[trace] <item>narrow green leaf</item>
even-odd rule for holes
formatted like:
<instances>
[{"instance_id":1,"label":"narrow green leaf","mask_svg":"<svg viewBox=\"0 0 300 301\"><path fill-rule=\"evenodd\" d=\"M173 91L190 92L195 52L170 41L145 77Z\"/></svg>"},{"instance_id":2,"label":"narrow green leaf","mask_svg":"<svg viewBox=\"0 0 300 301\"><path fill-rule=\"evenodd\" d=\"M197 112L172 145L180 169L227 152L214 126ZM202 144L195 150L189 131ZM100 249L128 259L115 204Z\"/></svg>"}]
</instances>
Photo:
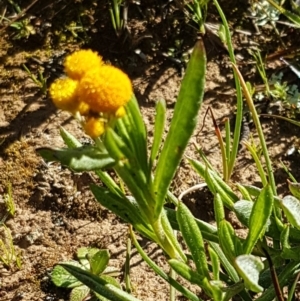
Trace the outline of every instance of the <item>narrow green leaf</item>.
<instances>
[{"instance_id":1,"label":"narrow green leaf","mask_svg":"<svg viewBox=\"0 0 300 301\"><path fill-rule=\"evenodd\" d=\"M83 146L78 148L57 149L45 148L38 148L36 151L43 157L45 161L49 162L54 161L59 162L63 165L67 166L71 169L75 171L93 171L93 170L105 168L113 166L115 163L114 159L112 158L106 153L101 152L97 147L91 146Z\"/></svg>"},{"instance_id":2,"label":"narrow green leaf","mask_svg":"<svg viewBox=\"0 0 300 301\"><path fill-rule=\"evenodd\" d=\"M262 287L258 284L259 276L260 272L263 270L264 266L260 258L252 255L241 255L236 258L235 263L237 270L240 275L244 280L245 285L247 289L251 290L254 292L259 292L263 291L263 287Z\"/></svg>"},{"instance_id":3,"label":"narrow green leaf","mask_svg":"<svg viewBox=\"0 0 300 301\"><path fill-rule=\"evenodd\" d=\"M209 283L207 278L202 275L198 274L197 272L192 270L188 265L180 261L175 259L172 259L168 261L168 262L172 269L179 275L190 282L190 283L199 285L202 289L204 289L206 293L210 296L212 296L212 294Z\"/></svg>"},{"instance_id":4,"label":"narrow green leaf","mask_svg":"<svg viewBox=\"0 0 300 301\"><path fill-rule=\"evenodd\" d=\"M117 126L118 130L121 130L120 135L126 145L131 151L137 159L144 173L147 175L149 174L149 170L147 156L147 134L145 126L142 115L140 111L139 106L136 99L134 95L133 96L126 106L126 115L122 118L117 121ZM123 130L120 129L120 126L123 127Z\"/></svg>"},{"instance_id":5,"label":"narrow green leaf","mask_svg":"<svg viewBox=\"0 0 300 301\"><path fill-rule=\"evenodd\" d=\"M144 218L148 220L153 218L153 212L155 204L154 196L150 190L151 188L148 184L147 176L144 172L137 157L127 147L119 136L110 128L106 130L105 140L105 144L111 156L115 159L117 163L114 167L115 170L126 185L131 193L139 204L140 211L144 213Z\"/></svg>"},{"instance_id":6,"label":"narrow green leaf","mask_svg":"<svg viewBox=\"0 0 300 301\"><path fill-rule=\"evenodd\" d=\"M95 185L91 185L90 188L95 197L98 202L106 208L110 210L126 222L132 224L135 228L138 231L147 237L156 242L155 236L152 230L147 222L147 217L140 211L139 206L133 198L121 197L113 193L102 187Z\"/></svg>"},{"instance_id":7,"label":"narrow green leaf","mask_svg":"<svg viewBox=\"0 0 300 301\"><path fill-rule=\"evenodd\" d=\"M91 272L96 275L100 275L105 269L106 268L109 261L110 257L108 250L104 249L106 250L100 250L95 254L89 258L89 260L91 268Z\"/></svg>"},{"instance_id":8,"label":"narrow green leaf","mask_svg":"<svg viewBox=\"0 0 300 301\"><path fill-rule=\"evenodd\" d=\"M290 230L290 226L289 225L285 225L281 233L280 237L280 241L283 249L288 248L290 248L289 239Z\"/></svg>"},{"instance_id":9,"label":"narrow green leaf","mask_svg":"<svg viewBox=\"0 0 300 301\"><path fill-rule=\"evenodd\" d=\"M102 182L103 183L104 183L111 192L117 194L117 195L122 197L123 195L122 191L120 188L113 179L108 173L102 170L96 170L95 172L96 174Z\"/></svg>"},{"instance_id":10,"label":"narrow green leaf","mask_svg":"<svg viewBox=\"0 0 300 301\"><path fill-rule=\"evenodd\" d=\"M65 143L68 147L69 148L75 148L82 147L82 144L71 134L62 127L60 127L60 134Z\"/></svg>"},{"instance_id":11,"label":"narrow green leaf","mask_svg":"<svg viewBox=\"0 0 300 301\"><path fill-rule=\"evenodd\" d=\"M220 280L220 261L217 254L211 246L208 247L208 248L210 260L211 260L212 266L213 276L213 280Z\"/></svg>"},{"instance_id":12,"label":"narrow green leaf","mask_svg":"<svg viewBox=\"0 0 300 301\"><path fill-rule=\"evenodd\" d=\"M120 289L100 278L87 271L71 265L64 263L60 265L64 268L81 282L87 286L93 291L94 291L108 299L112 301L138 301L140 300L128 294Z\"/></svg>"},{"instance_id":13,"label":"narrow green leaf","mask_svg":"<svg viewBox=\"0 0 300 301\"><path fill-rule=\"evenodd\" d=\"M108 283L109 283L113 285L116 287L121 289L122 288L120 284L115 278L105 274L103 274L98 277L100 278Z\"/></svg>"},{"instance_id":14,"label":"narrow green leaf","mask_svg":"<svg viewBox=\"0 0 300 301\"><path fill-rule=\"evenodd\" d=\"M263 188L257 199L254 203L251 213L249 221L249 232L245 242L244 249L244 254L250 254L254 247L257 241L265 232L269 218L272 212L273 204L273 194L271 186L268 185L264 188Z\"/></svg>"},{"instance_id":15,"label":"narrow green leaf","mask_svg":"<svg viewBox=\"0 0 300 301\"><path fill-rule=\"evenodd\" d=\"M86 299L90 292L90 290L87 286L83 285L73 288L70 294L70 301L82 301L86 300Z\"/></svg>"},{"instance_id":16,"label":"narrow green leaf","mask_svg":"<svg viewBox=\"0 0 300 301\"><path fill-rule=\"evenodd\" d=\"M182 157L184 151L197 123L198 112L202 103L204 92L206 65L206 57L203 41L198 41L191 56L184 78L183 78L180 90L175 107L173 116L168 134L161 153L158 160L157 167L155 172L153 189L156 196L155 218L158 218L162 209L166 194Z\"/></svg>"},{"instance_id":17,"label":"narrow green leaf","mask_svg":"<svg viewBox=\"0 0 300 301\"><path fill-rule=\"evenodd\" d=\"M224 253L221 248L219 244L213 242L209 242L209 244L216 253L217 254L219 259L228 275L232 280L232 281L236 283L240 280L238 275L235 269L231 263L230 263L228 258Z\"/></svg>"},{"instance_id":18,"label":"narrow green leaf","mask_svg":"<svg viewBox=\"0 0 300 301\"><path fill-rule=\"evenodd\" d=\"M150 166L153 166L153 162L154 162L158 153L162 139L162 137L164 130L165 120L166 108L166 104L164 99L162 99L157 102L156 107L156 112L154 130L153 144L152 145L150 159Z\"/></svg>"},{"instance_id":19,"label":"narrow green leaf","mask_svg":"<svg viewBox=\"0 0 300 301\"><path fill-rule=\"evenodd\" d=\"M234 193L230 186L225 182L223 180L218 173L209 168L207 168L207 166L200 162L196 160L189 158L188 159L188 160L191 165L195 170L207 183L208 185L210 181L212 186L213 183L213 187L209 187L209 184L208 186L210 190L212 193L217 192L220 194L221 198L225 205L230 208L231 210L234 203L239 200L238 196ZM207 177L209 176L210 178Z\"/></svg>"},{"instance_id":20,"label":"narrow green leaf","mask_svg":"<svg viewBox=\"0 0 300 301\"><path fill-rule=\"evenodd\" d=\"M195 221L193 216L188 208L181 202L179 202L177 213L177 218L180 230L185 241L190 251L192 256L198 273L204 277L209 278L209 272L203 239L200 230Z\"/></svg>"},{"instance_id":21,"label":"narrow green leaf","mask_svg":"<svg viewBox=\"0 0 300 301\"><path fill-rule=\"evenodd\" d=\"M222 220L219 225L219 239L221 248L224 253L231 264L234 262L235 257L236 257L241 254L242 254L242 244L239 238L237 237L231 224L225 220Z\"/></svg>"},{"instance_id":22,"label":"narrow green leaf","mask_svg":"<svg viewBox=\"0 0 300 301\"><path fill-rule=\"evenodd\" d=\"M213 280L209 282L212 293L213 300L216 301L224 301L225 294L224 291L224 285L222 281L214 280Z\"/></svg>"},{"instance_id":23,"label":"narrow green leaf","mask_svg":"<svg viewBox=\"0 0 300 301\"><path fill-rule=\"evenodd\" d=\"M182 245L178 242L177 238L174 234L174 232L169 221L165 211L164 209L161 213L160 219L164 234L168 239L173 249L177 250L176 251L179 255L182 260L186 262L187 260L186 256L182 248ZM163 247L167 246L164 243Z\"/></svg>"},{"instance_id":24,"label":"narrow green leaf","mask_svg":"<svg viewBox=\"0 0 300 301\"><path fill-rule=\"evenodd\" d=\"M217 193L216 192L214 199L214 208L215 218L217 223L217 227L219 228L220 222L225 219L225 213L223 203L219 194Z\"/></svg>"},{"instance_id":25,"label":"narrow green leaf","mask_svg":"<svg viewBox=\"0 0 300 301\"><path fill-rule=\"evenodd\" d=\"M53 270L51 274L51 279L54 284L59 287L72 288L76 287L81 285L81 282L79 281L65 269L60 265L56 265ZM81 267L81 265L76 261L68 261L67 264L72 265L79 267Z\"/></svg>"},{"instance_id":26,"label":"narrow green leaf","mask_svg":"<svg viewBox=\"0 0 300 301\"><path fill-rule=\"evenodd\" d=\"M218 243L219 241L217 233L217 228L201 220L197 219L194 216L194 219L196 222L201 232L204 239L210 241L212 241ZM179 230L179 227L176 216L176 211L172 209L166 207L165 210L166 213L168 218L171 225L174 230Z\"/></svg>"},{"instance_id":27,"label":"narrow green leaf","mask_svg":"<svg viewBox=\"0 0 300 301\"><path fill-rule=\"evenodd\" d=\"M298 229L300 229L300 201L296 198L293 196L287 195L289 196L284 197L281 203L281 206L287 218L292 225Z\"/></svg>"},{"instance_id":28,"label":"narrow green leaf","mask_svg":"<svg viewBox=\"0 0 300 301\"><path fill-rule=\"evenodd\" d=\"M243 199L248 201L252 201L251 195L250 194L244 186L238 183L236 183L237 188L238 188L242 195Z\"/></svg>"},{"instance_id":29,"label":"narrow green leaf","mask_svg":"<svg viewBox=\"0 0 300 301\"><path fill-rule=\"evenodd\" d=\"M220 244L222 250L229 261L231 263L233 263L236 256L235 249L234 241L233 237L235 236L234 230L230 224L225 220L221 220L219 224L219 230L218 232Z\"/></svg>"},{"instance_id":30,"label":"narrow green leaf","mask_svg":"<svg viewBox=\"0 0 300 301\"><path fill-rule=\"evenodd\" d=\"M288 180L288 185L289 189L293 196L297 198L298 199L300 199L300 183L296 183L290 182L288 179L287 182Z\"/></svg>"},{"instance_id":31,"label":"narrow green leaf","mask_svg":"<svg viewBox=\"0 0 300 301\"><path fill-rule=\"evenodd\" d=\"M255 186L249 185L243 185L245 189L249 192L250 195L254 197L258 197L261 192L262 189L259 188ZM274 205L279 206L282 200L282 199L277 196L274 196L273 194L274 201Z\"/></svg>"}]
</instances>

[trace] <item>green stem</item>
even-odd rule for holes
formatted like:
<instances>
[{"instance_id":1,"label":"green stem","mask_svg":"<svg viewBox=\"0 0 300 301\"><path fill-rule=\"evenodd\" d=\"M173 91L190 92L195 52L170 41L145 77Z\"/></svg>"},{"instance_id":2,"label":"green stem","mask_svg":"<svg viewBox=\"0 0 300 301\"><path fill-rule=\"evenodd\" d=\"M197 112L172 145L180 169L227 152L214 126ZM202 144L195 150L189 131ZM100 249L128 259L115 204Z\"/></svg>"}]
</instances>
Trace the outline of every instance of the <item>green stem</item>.
<instances>
[{"instance_id":1,"label":"green stem","mask_svg":"<svg viewBox=\"0 0 300 301\"><path fill-rule=\"evenodd\" d=\"M253 121L257 130L262 149L266 163L267 172L269 180L274 196L277 196L276 187L271 161L269 156L267 147L263 132L258 115L251 96L247 88L247 86L243 78L236 65L234 64L233 63L233 67L236 73L237 73L240 80L241 85L243 89L246 101L249 109L252 115Z\"/></svg>"},{"instance_id":2,"label":"green stem","mask_svg":"<svg viewBox=\"0 0 300 301\"><path fill-rule=\"evenodd\" d=\"M256 166L260 175L260 177L264 188L266 186L268 182L266 177L265 174L263 167L257 154L254 148L248 143L244 143L244 144L250 152L256 164Z\"/></svg>"},{"instance_id":3,"label":"green stem","mask_svg":"<svg viewBox=\"0 0 300 301\"><path fill-rule=\"evenodd\" d=\"M162 213L158 219L152 223L152 228L157 238L157 242L161 247L168 255L171 258L179 259L180 260L185 259L185 257L182 251L180 253L180 249L179 244L176 249L176 247L173 245L176 244L176 239L172 231L166 231L166 225L164 228L163 223L163 222L168 223L168 221L164 220L164 221L161 219L167 219L166 215ZM170 229L172 229L171 226Z\"/></svg>"},{"instance_id":4,"label":"green stem","mask_svg":"<svg viewBox=\"0 0 300 301\"><path fill-rule=\"evenodd\" d=\"M185 296L188 300L197 301L202 301L202 299L198 298L195 294L190 291L177 282L176 280L169 276L151 260L144 251L139 244L134 234L131 225L130 228L130 233L132 240L133 243L139 253L143 259L151 268L151 269L163 279L173 286L177 290Z\"/></svg>"},{"instance_id":5,"label":"green stem","mask_svg":"<svg viewBox=\"0 0 300 301\"><path fill-rule=\"evenodd\" d=\"M231 156L229 162L228 170L228 174L227 178L229 179L232 173L237 155L238 151L241 129L243 114L243 105L242 92L239 79L235 70L234 75L236 89L237 99L237 107L236 120L234 134L233 143L231 152ZM225 29L226 39L226 43L231 61L236 64L235 56L234 55L234 51L231 39L231 34L229 28L228 23L224 14L217 0L213 0L216 7L222 20Z\"/></svg>"}]
</instances>

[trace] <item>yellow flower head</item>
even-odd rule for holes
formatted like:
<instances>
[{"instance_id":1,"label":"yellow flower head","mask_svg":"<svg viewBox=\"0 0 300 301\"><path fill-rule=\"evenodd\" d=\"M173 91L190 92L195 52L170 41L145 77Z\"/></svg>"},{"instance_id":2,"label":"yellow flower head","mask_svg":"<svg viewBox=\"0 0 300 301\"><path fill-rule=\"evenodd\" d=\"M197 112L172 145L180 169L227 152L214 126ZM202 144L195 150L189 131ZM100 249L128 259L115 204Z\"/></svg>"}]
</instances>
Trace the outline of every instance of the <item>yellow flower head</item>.
<instances>
[{"instance_id":1,"label":"yellow flower head","mask_svg":"<svg viewBox=\"0 0 300 301\"><path fill-rule=\"evenodd\" d=\"M79 100L87 103L93 112L115 113L119 108L125 105L130 99L133 92L131 82L127 75L118 68L108 65L103 65L98 69L90 70L81 78L78 88L78 92Z\"/></svg>"},{"instance_id":2,"label":"yellow flower head","mask_svg":"<svg viewBox=\"0 0 300 301\"><path fill-rule=\"evenodd\" d=\"M59 109L66 110L72 112L76 111L76 109L78 105L77 97L77 93L78 81L68 78L64 78L62 79L58 79L51 84L49 91L50 95L55 106Z\"/></svg>"},{"instance_id":3,"label":"yellow flower head","mask_svg":"<svg viewBox=\"0 0 300 301\"><path fill-rule=\"evenodd\" d=\"M67 56L65 61L64 64L65 73L71 78L77 80L81 79L81 78L86 72L95 68L99 68L103 64L102 57L97 54L98 53L91 51L93 50L79 50Z\"/></svg>"},{"instance_id":4,"label":"yellow flower head","mask_svg":"<svg viewBox=\"0 0 300 301\"><path fill-rule=\"evenodd\" d=\"M119 108L118 108L116 112L115 113L115 117L120 118L126 115L126 111L124 107L123 106Z\"/></svg>"},{"instance_id":5,"label":"yellow flower head","mask_svg":"<svg viewBox=\"0 0 300 301\"><path fill-rule=\"evenodd\" d=\"M99 119L94 117L90 117L86 122L83 127L84 127L85 133L94 139L98 137L104 133L105 129L104 122Z\"/></svg>"}]
</instances>

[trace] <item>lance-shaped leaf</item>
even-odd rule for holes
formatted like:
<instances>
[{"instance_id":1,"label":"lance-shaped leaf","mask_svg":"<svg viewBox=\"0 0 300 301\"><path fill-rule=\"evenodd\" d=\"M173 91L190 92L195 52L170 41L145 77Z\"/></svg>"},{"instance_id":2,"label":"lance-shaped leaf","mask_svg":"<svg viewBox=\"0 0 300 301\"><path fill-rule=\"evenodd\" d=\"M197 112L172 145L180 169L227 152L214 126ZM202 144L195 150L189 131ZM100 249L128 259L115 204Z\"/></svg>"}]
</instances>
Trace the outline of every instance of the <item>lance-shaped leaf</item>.
<instances>
[{"instance_id":1,"label":"lance-shaped leaf","mask_svg":"<svg viewBox=\"0 0 300 301\"><path fill-rule=\"evenodd\" d=\"M133 96L126 106L126 115L118 120L116 124L118 133L126 145L134 155L142 169L147 176L149 174L149 170L147 158L147 136L144 122L135 96Z\"/></svg>"},{"instance_id":2,"label":"lance-shaped leaf","mask_svg":"<svg viewBox=\"0 0 300 301\"><path fill-rule=\"evenodd\" d=\"M234 262L235 257L236 257L241 254L242 254L242 244L241 239L237 237L231 224L225 220L222 220L219 224L219 239L221 248L224 253L231 264Z\"/></svg>"},{"instance_id":3,"label":"lance-shaped leaf","mask_svg":"<svg viewBox=\"0 0 300 301\"><path fill-rule=\"evenodd\" d=\"M185 241L190 251L194 261L197 271L200 275L209 279L209 273L206 256L203 239L200 230L195 221L193 216L188 208L181 202L179 202L177 213L177 218L180 230Z\"/></svg>"},{"instance_id":4,"label":"lance-shaped leaf","mask_svg":"<svg viewBox=\"0 0 300 301\"><path fill-rule=\"evenodd\" d=\"M245 242L244 250L245 254L250 254L254 247L257 241L265 232L269 218L271 214L273 206L273 195L272 190L270 185L268 185L264 188L263 188L257 199L254 203L249 221L249 232Z\"/></svg>"},{"instance_id":5,"label":"lance-shaped leaf","mask_svg":"<svg viewBox=\"0 0 300 301\"><path fill-rule=\"evenodd\" d=\"M89 272L74 266L67 264L63 263L59 264L64 268L81 282L90 288L91 290L112 301L141 301L125 292L104 280L104 279L98 277Z\"/></svg>"},{"instance_id":6,"label":"lance-shaped leaf","mask_svg":"<svg viewBox=\"0 0 300 301\"><path fill-rule=\"evenodd\" d=\"M104 142L110 154L116 161L115 170L122 179L136 200L139 204L141 211L145 212L148 220L153 217L153 212L155 204L154 205L155 201L149 186L147 182L147 176L142 168L138 159L130 149L126 145L119 135L112 129L108 128L106 132L105 138Z\"/></svg>"},{"instance_id":7,"label":"lance-shaped leaf","mask_svg":"<svg viewBox=\"0 0 300 301\"><path fill-rule=\"evenodd\" d=\"M218 243L219 241L217 233L217 228L201 220L197 219L194 216L194 219L201 232L204 239ZM176 216L176 211L172 209L166 207L165 210L166 213L169 221L171 225L174 230L179 230L179 227L178 222Z\"/></svg>"},{"instance_id":8,"label":"lance-shaped leaf","mask_svg":"<svg viewBox=\"0 0 300 301\"><path fill-rule=\"evenodd\" d=\"M181 261L174 259L172 259L168 261L170 265L175 272L187 280L191 283L199 285L209 296L212 296L211 288L208 279L202 275L198 274L197 272L192 270L189 266Z\"/></svg>"},{"instance_id":9,"label":"lance-shaped leaf","mask_svg":"<svg viewBox=\"0 0 300 301\"><path fill-rule=\"evenodd\" d=\"M70 133L62 127L60 127L60 134L65 143L68 147L69 148L74 148L81 147L82 145L77 139L76 137L75 137Z\"/></svg>"},{"instance_id":10,"label":"lance-shaped leaf","mask_svg":"<svg viewBox=\"0 0 300 301\"><path fill-rule=\"evenodd\" d=\"M125 221L131 224L141 233L151 239L155 241L155 236L152 230L147 222L148 220L147 218L139 208L139 206L133 198L121 197L113 193L102 187L98 187L97 185L91 185L91 189L97 201L106 208L110 210Z\"/></svg>"},{"instance_id":11,"label":"lance-shaped leaf","mask_svg":"<svg viewBox=\"0 0 300 301\"><path fill-rule=\"evenodd\" d=\"M162 139L162 137L164 130L165 119L166 109L166 105L165 101L162 99L157 102L156 107L155 123L154 130L153 144L152 145L150 159L150 166L152 167L158 153Z\"/></svg>"},{"instance_id":12,"label":"lance-shaped leaf","mask_svg":"<svg viewBox=\"0 0 300 301\"><path fill-rule=\"evenodd\" d=\"M163 206L164 201L170 184L174 176L181 159L184 151L193 132L197 123L198 112L200 108L203 99L205 79L206 63L206 58L204 46L202 41L198 41L195 46L184 77L181 86L175 107L173 116L168 134L161 153L159 157L154 178L154 183L153 187L156 197L156 201L154 217L158 218Z\"/></svg>"},{"instance_id":13,"label":"lance-shaped leaf","mask_svg":"<svg viewBox=\"0 0 300 301\"><path fill-rule=\"evenodd\" d=\"M260 272L264 269L264 265L260 259L261 258L251 255L241 255L237 257L235 261L235 265L239 274L244 280L244 281L246 288L255 292L260 292L264 289L258 284L259 276Z\"/></svg>"},{"instance_id":14,"label":"lance-shaped leaf","mask_svg":"<svg viewBox=\"0 0 300 301\"><path fill-rule=\"evenodd\" d=\"M114 165L115 161L108 153L104 153L96 147L92 146L84 146L77 148L58 149L44 148L40 148L36 151L43 157L45 161L50 162L54 161L59 162L64 165L75 171L91 171L104 168L110 167Z\"/></svg>"},{"instance_id":15,"label":"lance-shaped leaf","mask_svg":"<svg viewBox=\"0 0 300 301\"><path fill-rule=\"evenodd\" d=\"M235 194L231 188L215 171L211 169L201 162L188 158L188 160L191 165L200 176L205 179L206 184L207 183L208 187L213 194L217 192L219 193L224 204L226 206L230 209L232 209L234 203L239 199L237 195Z\"/></svg>"},{"instance_id":16,"label":"lance-shaped leaf","mask_svg":"<svg viewBox=\"0 0 300 301\"><path fill-rule=\"evenodd\" d=\"M296 198L293 196L287 195L289 196L284 197L281 203L281 206L289 221L292 225L298 229L300 229L300 201Z\"/></svg>"}]
</instances>

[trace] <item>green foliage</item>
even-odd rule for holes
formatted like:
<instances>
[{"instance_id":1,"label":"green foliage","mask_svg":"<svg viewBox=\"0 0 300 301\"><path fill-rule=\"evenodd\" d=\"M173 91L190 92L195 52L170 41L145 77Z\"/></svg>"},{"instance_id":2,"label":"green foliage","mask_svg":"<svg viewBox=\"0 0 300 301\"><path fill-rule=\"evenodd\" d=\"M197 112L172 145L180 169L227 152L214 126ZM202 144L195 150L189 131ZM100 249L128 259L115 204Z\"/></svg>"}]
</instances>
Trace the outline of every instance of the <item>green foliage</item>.
<instances>
[{"instance_id":1,"label":"green foliage","mask_svg":"<svg viewBox=\"0 0 300 301\"><path fill-rule=\"evenodd\" d=\"M119 0L111 0L110 3L111 6L109 10L110 15L112 24L114 29L117 36L118 37L120 37L122 34L125 28L124 19L124 14L122 19L122 6L126 4L124 3L127 1ZM123 8L123 13L124 11L124 6Z\"/></svg>"},{"instance_id":2,"label":"green foliage","mask_svg":"<svg viewBox=\"0 0 300 301\"><path fill-rule=\"evenodd\" d=\"M76 171L94 171L104 185L91 185L91 189L97 201L120 217L130 225L130 235L133 243L143 259L158 275L188 299L195 301L202 299L178 282L174 274L201 288L214 301L227 301L237 294L241 300L250 301L253 294L258 293L257 300L270 301L277 297L280 301L282 287L295 278L300 269L299 256L300 244L300 218L299 183L290 183L290 189L293 196L278 197L273 168L258 115L252 99L253 89L244 80L236 64L228 23L222 10L217 1L213 0L223 22L223 37L231 58L237 93L237 120L232 141L230 135L230 125L226 122L225 139L215 123L215 127L223 159L223 173L222 177L199 149L200 159L187 158L190 164L205 182L213 197L216 227L195 218L188 208L169 191L172 182L197 123L198 114L203 100L206 68L206 57L203 43L199 40L196 44L183 79L166 140L162 139L165 124L166 108L164 101L159 101L156 106L156 111L153 142L150 148L147 139L147 132L137 101L134 96L126 106L126 115L108 126L102 137L95 139L95 144L91 146L83 146L69 133L61 128L61 135L68 148L59 150L47 148L39 149L39 153L48 161L58 161ZM56 285L73 289L71 295L72 300L83 300L91 289L97 297L112 300L138 300L117 287L111 278L104 277L103 273L109 258L104 251L89 251L84 249L83 254L78 254L79 263L73 261L59 265L53 270L52 279ZM243 114L243 104L242 92L256 128L261 150L252 143L244 143L255 163L261 183L260 187L249 186L229 180L233 171L238 150ZM141 234L159 245L166 255L169 266L173 270L172 277L168 275L149 258L136 239L133 228ZM242 239L232 225L225 217L228 209L234 212L240 222L245 226L247 233ZM208 1L194 1L190 4L190 9L194 9L203 23L203 11L197 10L207 6ZM115 24L120 12L120 2L113 2L116 6L112 12ZM107 172L110 168L119 177L121 184L117 184L114 177ZM267 86L266 74L263 66L259 70ZM176 209L171 209L165 206L167 199L172 202ZM179 242L173 230L179 231L184 242ZM262 65L260 53L254 53L255 58ZM293 287L289 292L290 297L293 293ZM182 247L183 243L188 249Z\"/></svg>"},{"instance_id":3,"label":"green foliage","mask_svg":"<svg viewBox=\"0 0 300 301\"><path fill-rule=\"evenodd\" d=\"M43 94L46 94L47 88L47 79L44 77L42 72L40 71L38 71L38 77L37 77L29 70L25 64L23 64L23 67L29 76L32 81L38 86Z\"/></svg>"},{"instance_id":4,"label":"green foliage","mask_svg":"<svg viewBox=\"0 0 300 301\"><path fill-rule=\"evenodd\" d=\"M106 291L98 290L98 288L92 286L86 285L83 275L87 275L105 284L110 285L116 289L121 289L118 281L114 278L108 275L105 271L107 268L110 256L107 250L102 250L95 248L86 248L84 247L77 250L77 255L78 261L74 261L74 260L62 263L56 266L53 270L51 276L52 281L56 286L71 289L70 297L70 301L83 301L90 296L91 292L100 300L106 300L107 295ZM82 277L77 277L76 272L80 274ZM70 272L74 270L75 269L75 274Z\"/></svg>"},{"instance_id":5,"label":"green foliage","mask_svg":"<svg viewBox=\"0 0 300 301\"><path fill-rule=\"evenodd\" d=\"M0 260L6 268L11 268L15 265L20 269L22 265L21 254L17 253L14 245L12 236L10 230L4 225L6 224L2 224L0 228L2 231L0 241Z\"/></svg>"},{"instance_id":6,"label":"green foliage","mask_svg":"<svg viewBox=\"0 0 300 301\"><path fill-rule=\"evenodd\" d=\"M10 231L5 224L6 219L9 217L13 217L15 213L15 205L12 193L12 187L11 183L7 183L7 193L4 194L3 197L6 213L1 217L0 222L0 231L1 229L0 238L0 260L6 268L12 268L16 265L20 269L22 265L21 254L17 252L14 243L13 238Z\"/></svg>"}]
</instances>

